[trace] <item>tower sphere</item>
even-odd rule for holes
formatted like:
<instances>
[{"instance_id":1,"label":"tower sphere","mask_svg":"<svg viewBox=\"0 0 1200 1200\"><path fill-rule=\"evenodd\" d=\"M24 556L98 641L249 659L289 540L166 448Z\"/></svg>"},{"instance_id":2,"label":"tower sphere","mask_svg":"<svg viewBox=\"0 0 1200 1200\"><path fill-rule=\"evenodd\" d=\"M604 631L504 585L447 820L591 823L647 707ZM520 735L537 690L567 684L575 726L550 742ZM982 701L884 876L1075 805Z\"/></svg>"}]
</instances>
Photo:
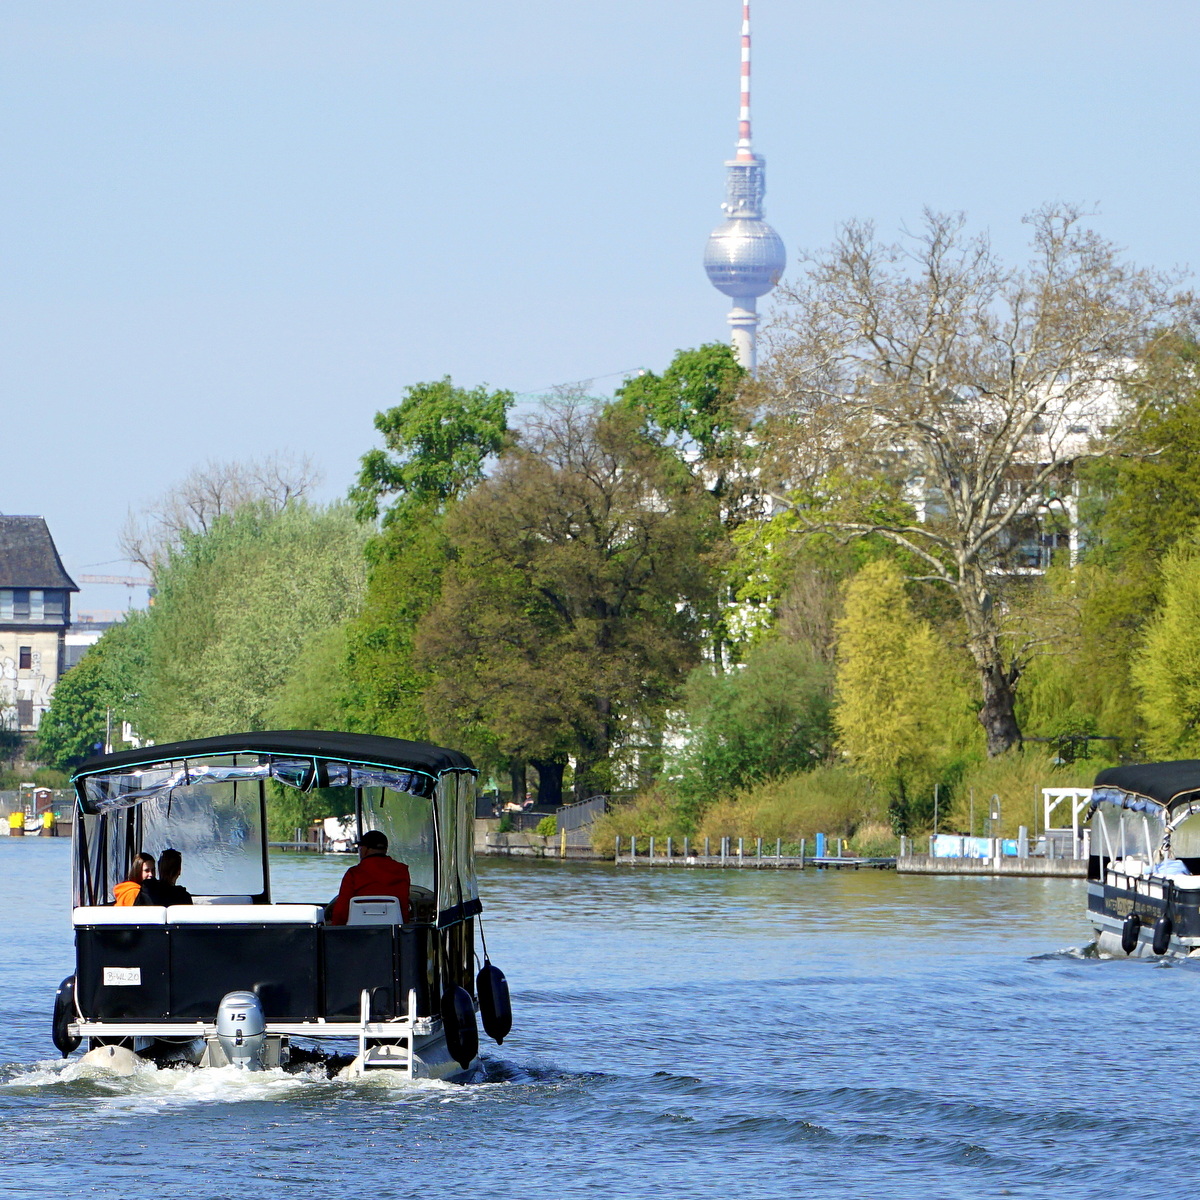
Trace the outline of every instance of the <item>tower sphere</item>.
<instances>
[{"instance_id":1,"label":"tower sphere","mask_svg":"<svg viewBox=\"0 0 1200 1200\"><path fill-rule=\"evenodd\" d=\"M767 222L757 217L735 217L719 225L710 235L705 249L704 266L710 282L725 295L735 298L764 296L776 286L786 266L786 252L782 239Z\"/></svg>"},{"instance_id":2,"label":"tower sphere","mask_svg":"<svg viewBox=\"0 0 1200 1200\"><path fill-rule=\"evenodd\" d=\"M708 278L716 289L735 300L728 317L733 348L740 364L753 375L757 369L757 298L770 292L777 284L787 263L783 240L763 218L762 203L765 190L765 163L752 147L750 112L750 0L739 0L742 9L740 91L738 138L734 158L726 161L726 198L722 206L727 219L710 234L705 248L704 265Z\"/></svg>"}]
</instances>

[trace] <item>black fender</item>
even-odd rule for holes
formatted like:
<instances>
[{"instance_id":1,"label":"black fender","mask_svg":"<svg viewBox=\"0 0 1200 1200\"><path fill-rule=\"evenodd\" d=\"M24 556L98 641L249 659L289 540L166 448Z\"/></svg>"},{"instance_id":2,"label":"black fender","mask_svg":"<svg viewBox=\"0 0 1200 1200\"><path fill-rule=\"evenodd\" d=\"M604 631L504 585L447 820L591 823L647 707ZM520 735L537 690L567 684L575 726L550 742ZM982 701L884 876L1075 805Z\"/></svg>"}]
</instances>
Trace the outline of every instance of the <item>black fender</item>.
<instances>
[{"instance_id":1,"label":"black fender","mask_svg":"<svg viewBox=\"0 0 1200 1200\"><path fill-rule=\"evenodd\" d=\"M476 986L483 1029L497 1044L501 1044L512 1028L512 1011L508 985L504 974L487 959L477 975Z\"/></svg>"},{"instance_id":2,"label":"black fender","mask_svg":"<svg viewBox=\"0 0 1200 1200\"><path fill-rule=\"evenodd\" d=\"M448 989L443 995L441 1004L443 1027L449 1052L465 1071L478 1054L478 1030L472 997L466 989L459 985Z\"/></svg>"},{"instance_id":3,"label":"black fender","mask_svg":"<svg viewBox=\"0 0 1200 1200\"><path fill-rule=\"evenodd\" d=\"M1170 917L1164 915L1158 919L1154 927L1152 943L1152 949L1155 955L1164 955L1168 950L1173 929L1173 923Z\"/></svg>"},{"instance_id":4,"label":"black fender","mask_svg":"<svg viewBox=\"0 0 1200 1200\"><path fill-rule=\"evenodd\" d=\"M75 984L75 975L63 979L57 990L54 1003L52 1029L52 1041L63 1057L68 1057L81 1043L80 1037L69 1035L68 1026L76 1019Z\"/></svg>"},{"instance_id":5,"label":"black fender","mask_svg":"<svg viewBox=\"0 0 1200 1200\"><path fill-rule=\"evenodd\" d=\"M1137 947L1141 928L1141 917L1135 912L1128 915L1123 923L1121 935L1121 948L1128 955L1132 954Z\"/></svg>"}]
</instances>

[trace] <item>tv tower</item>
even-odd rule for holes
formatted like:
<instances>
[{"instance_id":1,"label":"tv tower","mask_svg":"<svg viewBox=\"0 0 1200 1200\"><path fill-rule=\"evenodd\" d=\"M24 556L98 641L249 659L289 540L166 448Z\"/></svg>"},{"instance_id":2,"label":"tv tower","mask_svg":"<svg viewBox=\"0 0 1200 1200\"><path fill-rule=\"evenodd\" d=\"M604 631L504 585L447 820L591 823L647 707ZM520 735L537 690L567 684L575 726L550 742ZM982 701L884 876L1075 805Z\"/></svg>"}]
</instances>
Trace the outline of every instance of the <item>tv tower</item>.
<instances>
[{"instance_id":1,"label":"tv tower","mask_svg":"<svg viewBox=\"0 0 1200 1200\"><path fill-rule=\"evenodd\" d=\"M728 319L732 332L732 344L739 363L751 373L756 373L757 298L773 290L787 264L784 244L774 229L762 219L762 200L765 190L765 161L752 151L750 125L750 0L742 0L741 59L741 99L738 141L734 158L726 161L726 196L722 208L728 218L709 235L703 262L711 284L734 301Z\"/></svg>"}]
</instances>

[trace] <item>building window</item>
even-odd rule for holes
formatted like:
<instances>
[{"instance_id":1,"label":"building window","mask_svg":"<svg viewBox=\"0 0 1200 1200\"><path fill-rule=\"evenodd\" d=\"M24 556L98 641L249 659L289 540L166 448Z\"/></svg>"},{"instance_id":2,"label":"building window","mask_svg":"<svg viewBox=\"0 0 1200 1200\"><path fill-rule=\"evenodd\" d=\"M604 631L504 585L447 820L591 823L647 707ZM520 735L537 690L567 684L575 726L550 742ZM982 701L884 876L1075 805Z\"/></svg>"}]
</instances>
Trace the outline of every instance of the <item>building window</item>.
<instances>
[{"instance_id":1,"label":"building window","mask_svg":"<svg viewBox=\"0 0 1200 1200\"><path fill-rule=\"evenodd\" d=\"M44 620L44 592L39 589L30 590L30 620L40 622Z\"/></svg>"},{"instance_id":2,"label":"building window","mask_svg":"<svg viewBox=\"0 0 1200 1200\"><path fill-rule=\"evenodd\" d=\"M18 698L16 702L18 722L18 727L24 729L33 725L33 699L22 699Z\"/></svg>"},{"instance_id":3,"label":"building window","mask_svg":"<svg viewBox=\"0 0 1200 1200\"><path fill-rule=\"evenodd\" d=\"M21 646L18 651L19 657L18 668L21 670L28 670L32 669L32 648L28 646Z\"/></svg>"},{"instance_id":4,"label":"building window","mask_svg":"<svg viewBox=\"0 0 1200 1200\"><path fill-rule=\"evenodd\" d=\"M13 620L21 622L29 620L30 606L30 589L13 589Z\"/></svg>"},{"instance_id":5,"label":"building window","mask_svg":"<svg viewBox=\"0 0 1200 1200\"><path fill-rule=\"evenodd\" d=\"M11 622L13 619L13 593L12 589L0 589L0 621L7 621Z\"/></svg>"},{"instance_id":6,"label":"building window","mask_svg":"<svg viewBox=\"0 0 1200 1200\"><path fill-rule=\"evenodd\" d=\"M49 591L44 593L44 620L51 622L62 622L64 615L64 593L57 591ZM2 608L2 594L0 594L0 608Z\"/></svg>"}]
</instances>

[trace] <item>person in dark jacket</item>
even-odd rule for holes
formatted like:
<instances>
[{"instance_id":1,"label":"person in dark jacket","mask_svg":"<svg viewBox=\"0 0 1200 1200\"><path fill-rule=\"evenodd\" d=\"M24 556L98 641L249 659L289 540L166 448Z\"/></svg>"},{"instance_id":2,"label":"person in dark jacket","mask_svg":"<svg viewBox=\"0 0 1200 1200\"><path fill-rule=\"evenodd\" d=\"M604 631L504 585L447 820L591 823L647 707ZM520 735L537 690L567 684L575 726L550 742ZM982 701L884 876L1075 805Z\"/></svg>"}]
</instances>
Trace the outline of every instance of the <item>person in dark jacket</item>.
<instances>
[{"instance_id":1,"label":"person in dark jacket","mask_svg":"<svg viewBox=\"0 0 1200 1200\"><path fill-rule=\"evenodd\" d=\"M182 857L179 851L169 847L161 853L158 860L158 878L150 880L142 885L142 889L149 903L166 906L173 905L192 905L193 899L189 892L177 883L182 867Z\"/></svg>"},{"instance_id":2,"label":"person in dark jacket","mask_svg":"<svg viewBox=\"0 0 1200 1200\"><path fill-rule=\"evenodd\" d=\"M381 831L373 830L364 834L359 843L360 862L345 872L338 895L329 907L328 922L333 925L344 925L348 921L350 900L357 896L395 896L399 902L404 923L410 920L410 874L407 866L388 856L388 839Z\"/></svg>"}]
</instances>

